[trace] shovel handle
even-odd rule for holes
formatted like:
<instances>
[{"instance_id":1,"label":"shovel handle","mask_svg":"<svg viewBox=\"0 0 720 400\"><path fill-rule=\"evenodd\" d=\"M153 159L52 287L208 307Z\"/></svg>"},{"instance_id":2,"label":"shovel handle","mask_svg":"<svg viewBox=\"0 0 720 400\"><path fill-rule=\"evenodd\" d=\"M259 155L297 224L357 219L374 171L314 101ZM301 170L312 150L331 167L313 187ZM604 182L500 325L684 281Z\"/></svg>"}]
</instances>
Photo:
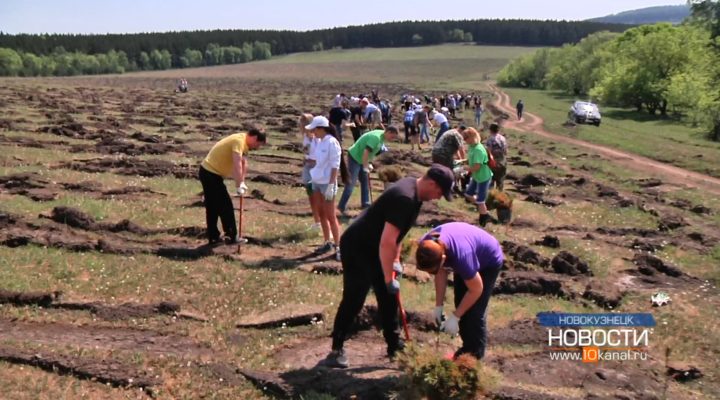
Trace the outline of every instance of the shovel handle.
<instances>
[{"instance_id":1,"label":"shovel handle","mask_svg":"<svg viewBox=\"0 0 720 400\"><path fill-rule=\"evenodd\" d=\"M242 237L243 216L244 200L244 196L240 194L239 199L238 222L238 241L237 254L241 254L242 241L243 235Z\"/></svg>"},{"instance_id":2,"label":"shovel handle","mask_svg":"<svg viewBox=\"0 0 720 400\"><path fill-rule=\"evenodd\" d=\"M405 337L407 341L411 341L409 330L406 313L402 305L400 294L399 291L396 295L397 300L402 323L405 336ZM394 270L393 273L393 279L395 279L397 274Z\"/></svg>"}]
</instances>

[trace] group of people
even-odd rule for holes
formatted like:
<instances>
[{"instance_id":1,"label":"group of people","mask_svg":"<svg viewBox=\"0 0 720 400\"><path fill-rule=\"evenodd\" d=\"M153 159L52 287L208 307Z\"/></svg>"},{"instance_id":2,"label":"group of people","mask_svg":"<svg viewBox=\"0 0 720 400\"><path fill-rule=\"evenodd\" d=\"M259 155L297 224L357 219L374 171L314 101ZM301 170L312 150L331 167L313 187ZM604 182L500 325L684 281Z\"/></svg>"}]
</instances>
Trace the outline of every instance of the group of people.
<instances>
[{"instance_id":1,"label":"group of people","mask_svg":"<svg viewBox=\"0 0 720 400\"><path fill-rule=\"evenodd\" d=\"M446 165L433 164L421 178L403 178L393 184L352 222L340 238L340 259L343 269L343 293L333 325L331 350L321 364L333 368L347 368L350 364L343 345L352 331L352 326L366 299L368 292L372 288L377 301L387 355L391 358L406 345L400 337L398 317L400 278L404 269L401 260L402 241L415 224L423 202L437 200L443 197L448 201L452 201L453 173ZM435 276L435 304L433 315L440 328L451 335L460 334L463 344L453 357L468 353L480 359L485 353L487 332L485 318L491 293L503 262L503 253L498 240L482 229L464 222L451 222L439 226L424 235L419 241L416 256L416 267ZM455 273L455 310L446 317L443 310L449 271Z\"/></svg>"},{"instance_id":2,"label":"group of people","mask_svg":"<svg viewBox=\"0 0 720 400\"><path fill-rule=\"evenodd\" d=\"M508 149L506 138L500 133L499 124L493 123L489 127L489 135L483 144L480 132L474 128L462 125L455 129L450 129L438 138L432 149L432 161L452 169L455 175L459 180L466 176L470 180L464 191L466 200L476 204L479 213L478 220L479 225L485 226L491 219L486 203L489 191L493 186L501 192L504 188L504 181L507 171L507 165L506 158Z\"/></svg>"},{"instance_id":3,"label":"group of people","mask_svg":"<svg viewBox=\"0 0 720 400\"><path fill-rule=\"evenodd\" d=\"M458 167L472 176L465 194L478 205L480 226L488 223L489 215L484 203L492 181L501 189L504 173L496 167L504 164L508 146L496 123L491 125L489 138L482 144L480 133L475 128L462 126L451 129L445 114L432 111L432 106L419 104L414 100L406 112L413 112L411 126L420 131L434 122L441 128L432 150L432 165L421 178L403 178L391 185L376 200L372 200L369 182L373 159L386 148L384 143L399 140L398 128L384 122L380 108L369 98L348 98L339 93L334 99L328 116L304 114L299 117L304 156L301 178L308 198L314 221L310 228L322 230L324 242L314 253L319 254L335 251L334 256L343 265L343 293L333 327L331 352L322 363L330 367L347 367L349 363L343 345L371 287L377 300L388 357L405 347L399 335L398 310L400 283L403 267L401 260L401 244L408 231L414 226L423 202L444 199L451 201ZM436 300L433 315L442 329L451 334L460 334L464 344L454 355L469 353L480 359L484 356L486 341L485 315L494 284L503 261L502 249L494 237L479 227L465 222L451 222L437 227L424 235L417 244L416 267L435 275ZM209 245L239 242L232 202L223 182L223 178L233 178L238 196L246 194L247 153L266 144L266 134L257 128L248 132L230 135L214 145L200 166L199 176L203 189ZM342 233L337 213L344 215L355 185L359 180L361 187L361 212ZM443 307L449 272L455 273L455 310L445 318ZM354 142L343 155L342 132L346 127L352 129ZM337 204L339 179L346 184ZM221 236L217 226L219 217L225 237ZM364 131L354 132L359 126Z\"/></svg>"}]
</instances>

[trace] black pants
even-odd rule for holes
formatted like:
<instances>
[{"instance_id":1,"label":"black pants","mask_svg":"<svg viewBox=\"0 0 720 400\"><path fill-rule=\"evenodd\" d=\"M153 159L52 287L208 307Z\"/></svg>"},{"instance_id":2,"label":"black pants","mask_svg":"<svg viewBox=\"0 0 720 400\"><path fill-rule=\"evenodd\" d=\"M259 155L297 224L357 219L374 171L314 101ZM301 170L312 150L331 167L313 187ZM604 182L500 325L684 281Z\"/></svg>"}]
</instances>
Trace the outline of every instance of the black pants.
<instances>
[{"instance_id":1,"label":"black pants","mask_svg":"<svg viewBox=\"0 0 720 400\"><path fill-rule=\"evenodd\" d=\"M488 304L497 278L501 268L499 267L485 269L480 272L480 276L483 282L483 291L480 297L460 319L459 324L459 332L463 343L461 348L455 354L456 357L467 352L480 360L484 357L487 339L486 317ZM464 281L456 274L454 284L454 302L457 309L463 297L467 291L467 287Z\"/></svg>"},{"instance_id":2,"label":"black pants","mask_svg":"<svg viewBox=\"0 0 720 400\"><path fill-rule=\"evenodd\" d=\"M332 350L341 349L350 332L355 319L364 305L369 289L372 287L376 297L384 337L388 347L388 354L393 354L398 348L399 342L398 304L396 296L391 294L387 291L379 258L372 260L362 257L352 245L352 241L343 235L340 243L343 272L343 294L334 323L332 338Z\"/></svg>"},{"instance_id":3,"label":"black pants","mask_svg":"<svg viewBox=\"0 0 720 400\"><path fill-rule=\"evenodd\" d=\"M417 133L415 127L412 122L405 121L404 124L405 139L405 143L409 143L412 136L415 136Z\"/></svg>"},{"instance_id":4,"label":"black pants","mask_svg":"<svg viewBox=\"0 0 720 400\"><path fill-rule=\"evenodd\" d=\"M353 139L354 143L355 142L359 139L363 132L363 129L359 127L351 127L351 131Z\"/></svg>"},{"instance_id":5,"label":"black pants","mask_svg":"<svg viewBox=\"0 0 720 400\"><path fill-rule=\"evenodd\" d=\"M218 216L220 218L225 236L234 237L237 235L237 230L232 200L227 190L222 177L205 169L201 166L199 172L199 178L203 187L204 203L206 214L207 238L210 240L215 240L220 238L220 233L217 227Z\"/></svg>"}]
</instances>

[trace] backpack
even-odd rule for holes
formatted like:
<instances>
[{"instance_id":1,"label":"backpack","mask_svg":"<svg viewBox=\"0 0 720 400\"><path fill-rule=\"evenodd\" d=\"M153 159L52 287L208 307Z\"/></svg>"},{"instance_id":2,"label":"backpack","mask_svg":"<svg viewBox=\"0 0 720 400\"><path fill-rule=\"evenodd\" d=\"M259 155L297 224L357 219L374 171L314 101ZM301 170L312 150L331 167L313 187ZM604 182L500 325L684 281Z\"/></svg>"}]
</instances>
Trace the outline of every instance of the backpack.
<instances>
[{"instance_id":1,"label":"backpack","mask_svg":"<svg viewBox=\"0 0 720 400\"><path fill-rule=\"evenodd\" d=\"M495 153L503 154L505 150L506 145L501 141L497 139L497 137L494 138L491 136L486 143L490 146L486 146L488 150L488 152L491 156L494 152Z\"/></svg>"}]
</instances>

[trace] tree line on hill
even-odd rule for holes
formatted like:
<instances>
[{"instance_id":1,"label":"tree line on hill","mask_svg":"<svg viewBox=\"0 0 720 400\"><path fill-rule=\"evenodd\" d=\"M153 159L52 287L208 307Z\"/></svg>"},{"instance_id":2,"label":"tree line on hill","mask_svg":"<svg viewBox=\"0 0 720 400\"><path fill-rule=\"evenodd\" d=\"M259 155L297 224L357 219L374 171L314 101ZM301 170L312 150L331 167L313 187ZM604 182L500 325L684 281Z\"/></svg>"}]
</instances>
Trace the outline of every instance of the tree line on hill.
<instances>
[{"instance_id":1,"label":"tree line on hill","mask_svg":"<svg viewBox=\"0 0 720 400\"><path fill-rule=\"evenodd\" d=\"M459 21L407 21L307 31L234 30L96 35L49 34L37 35L22 34L14 35L0 33L0 75L8 76L65 75L104 73L120 73L125 71L190 67L244 62L268 58L273 55L337 48L384 47L400 47L439 44L453 42L473 42L490 45L558 46L564 43L574 43L591 33L603 30L620 32L628 26L577 21L495 20L463 20Z\"/></svg>"},{"instance_id":2,"label":"tree line on hill","mask_svg":"<svg viewBox=\"0 0 720 400\"><path fill-rule=\"evenodd\" d=\"M204 51L188 48L176 55L165 49L159 50L141 51L134 57L129 57L125 51L112 49L104 53L88 54L77 50L70 52L61 46L55 47L50 53L37 55L31 52L0 47L0 76L67 76L85 74L121 73L140 70L156 70L242 63L270 58L272 54L268 43L256 42L252 43L243 43L241 47L231 46L220 46L215 43L208 44Z\"/></svg>"},{"instance_id":3,"label":"tree line on hill","mask_svg":"<svg viewBox=\"0 0 720 400\"><path fill-rule=\"evenodd\" d=\"M589 35L576 44L568 44L560 48L539 50L534 53L518 58L506 66L498 75L498 83L504 86L559 90L577 96L587 96L608 105L631 107L657 115L665 116L671 114L682 117L691 124L702 128L715 140L720 140L720 42L720 2L706 0L692 2L692 15L682 25L676 26L666 23L638 26L621 33L600 32Z\"/></svg>"}]
</instances>

